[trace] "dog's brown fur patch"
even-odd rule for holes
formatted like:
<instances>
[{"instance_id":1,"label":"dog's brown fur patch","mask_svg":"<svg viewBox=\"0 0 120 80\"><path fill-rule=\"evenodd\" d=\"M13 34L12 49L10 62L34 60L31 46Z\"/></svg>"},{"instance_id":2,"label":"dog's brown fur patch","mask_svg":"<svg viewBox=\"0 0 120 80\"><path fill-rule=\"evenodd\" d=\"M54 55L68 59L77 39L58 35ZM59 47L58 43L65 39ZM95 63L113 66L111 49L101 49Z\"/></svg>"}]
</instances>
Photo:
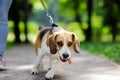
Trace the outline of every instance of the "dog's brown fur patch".
<instances>
[{"instance_id":1,"label":"dog's brown fur patch","mask_svg":"<svg viewBox=\"0 0 120 80\"><path fill-rule=\"evenodd\" d=\"M42 47L41 46L41 43L44 35L51 29L49 28L44 28L42 27L38 29L40 30L38 37L37 35L37 38L35 44L35 51L37 55L38 53L38 48Z\"/></svg>"}]
</instances>

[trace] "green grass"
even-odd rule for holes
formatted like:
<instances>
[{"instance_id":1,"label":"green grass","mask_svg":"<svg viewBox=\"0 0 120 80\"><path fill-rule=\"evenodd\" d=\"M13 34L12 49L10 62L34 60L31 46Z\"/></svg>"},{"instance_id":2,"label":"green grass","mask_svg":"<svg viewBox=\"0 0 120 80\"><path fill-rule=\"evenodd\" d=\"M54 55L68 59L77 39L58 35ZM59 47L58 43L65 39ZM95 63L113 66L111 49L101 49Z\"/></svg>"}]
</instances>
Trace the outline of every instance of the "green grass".
<instances>
[{"instance_id":1,"label":"green grass","mask_svg":"<svg viewBox=\"0 0 120 80\"><path fill-rule=\"evenodd\" d=\"M16 45L13 43L7 42L6 49L8 50L14 47Z\"/></svg>"},{"instance_id":2,"label":"green grass","mask_svg":"<svg viewBox=\"0 0 120 80\"><path fill-rule=\"evenodd\" d=\"M82 44L81 42L81 49L86 50L94 54L99 55L103 55L111 60L116 62L119 63L120 63L120 43L99 43L89 42L91 43L87 42L83 42Z\"/></svg>"}]
</instances>

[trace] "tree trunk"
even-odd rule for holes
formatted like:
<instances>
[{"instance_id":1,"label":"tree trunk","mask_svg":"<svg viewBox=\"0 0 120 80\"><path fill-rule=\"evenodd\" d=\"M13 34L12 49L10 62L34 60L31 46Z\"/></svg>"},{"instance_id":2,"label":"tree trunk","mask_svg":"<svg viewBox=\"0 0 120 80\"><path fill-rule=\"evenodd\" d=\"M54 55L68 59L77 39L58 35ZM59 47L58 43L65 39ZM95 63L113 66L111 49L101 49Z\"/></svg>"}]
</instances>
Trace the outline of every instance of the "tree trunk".
<instances>
[{"instance_id":1,"label":"tree trunk","mask_svg":"<svg viewBox=\"0 0 120 80\"><path fill-rule=\"evenodd\" d=\"M115 42L115 40L117 33L117 24L116 26L117 22L116 18L112 17L111 17L110 21L111 27L112 39L113 42Z\"/></svg>"},{"instance_id":2,"label":"tree trunk","mask_svg":"<svg viewBox=\"0 0 120 80\"><path fill-rule=\"evenodd\" d=\"M19 25L18 27L19 21L19 16L16 14L18 13L14 14L13 20L15 25L14 24L14 29L15 39L15 43L21 43L20 36Z\"/></svg>"},{"instance_id":3,"label":"tree trunk","mask_svg":"<svg viewBox=\"0 0 120 80\"><path fill-rule=\"evenodd\" d=\"M91 40L92 36L92 32L91 27L92 29L91 24L91 20L92 12L92 8L93 0L88 0L87 3L88 7L87 5L88 13L88 29L86 31L85 29L86 41L91 41L92 39Z\"/></svg>"},{"instance_id":4,"label":"tree trunk","mask_svg":"<svg viewBox=\"0 0 120 80\"><path fill-rule=\"evenodd\" d=\"M24 17L23 20L24 18L23 22L24 20L25 30L24 31L26 39L25 38L25 43L26 43L30 42L28 40L28 31L27 24L29 12L29 7L28 0L24 0L24 11L23 9L24 13Z\"/></svg>"},{"instance_id":5,"label":"tree trunk","mask_svg":"<svg viewBox=\"0 0 120 80\"><path fill-rule=\"evenodd\" d=\"M10 15L9 15L13 21L14 23L14 30L13 28L15 36L15 41L13 42L17 43L21 43L20 37L19 24L20 17L19 14L18 4L16 0L13 0L13 2L10 9Z\"/></svg>"}]
</instances>

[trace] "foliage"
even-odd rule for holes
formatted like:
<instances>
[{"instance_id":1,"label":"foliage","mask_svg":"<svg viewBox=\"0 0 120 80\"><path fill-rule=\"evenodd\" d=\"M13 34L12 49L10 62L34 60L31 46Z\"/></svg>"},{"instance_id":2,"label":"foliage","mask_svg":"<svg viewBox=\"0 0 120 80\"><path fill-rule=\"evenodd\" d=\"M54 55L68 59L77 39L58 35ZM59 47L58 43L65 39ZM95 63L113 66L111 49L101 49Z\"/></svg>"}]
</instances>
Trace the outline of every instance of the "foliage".
<instances>
[{"instance_id":1,"label":"foliage","mask_svg":"<svg viewBox=\"0 0 120 80\"><path fill-rule=\"evenodd\" d=\"M77 1L71 0L43 0L48 10L54 19L55 21L55 23L62 24L63 26L67 24L67 26L68 30L69 30L76 33L76 34L81 41L89 40L91 41L110 42L114 41L114 42L118 41L119 43L120 39L120 1L118 0L75 0ZM28 39L31 42L33 42L32 38L33 39L37 32L37 28L39 25L50 26L49 20L46 16L45 11L39 0L15 0L13 3L14 6L10 6L12 7L12 13L10 10L10 27L10 31L8 37L10 41L15 41L16 37L19 38L20 38L21 42L27 41L24 39ZM11 24L12 25L14 26L11 27ZM17 29L17 30L14 29L18 28ZM16 35L19 34L19 36Z\"/></svg>"},{"instance_id":2,"label":"foliage","mask_svg":"<svg viewBox=\"0 0 120 80\"><path fill-rule=\"evenodd\" d=\"M115 41L116 37L117 33L118 35L119 29L117 25L120 21L120 13L119 15L120 11L119 8L120 10L120 1L118 0L113 0L107 1L109 0L104 0L104 7L103 5L104 10L104 14L103 17L104 15L104 20L103 24L105 25L109 25L111 33L112 33L112 41ZM111 2L111 3L110 4L110 2ZM111 10L112 10L112 11L111 12ZM109 15L108 16L108 14L109 14Z\"/></svg>"},{"instance_id":3,"label":"foliage","mask_svg":"<svg viewBox=\"0 0 120 80\"><path fill-rule=\"evenodd\" d=\"M8 50L14 47L14 43L7 42L6 49Z\"/></svg>"},{"instance_id":4,"label":"foliage","mask_svg":"<svg viewBox=\"0 0 120 80\"><path fill-rule=\"evenodd\" d=\"M74 32L80 41L84 41L85 39L82 29L80 27L79 23L75 22L73 22L69 24L68 25L67 29L72 32Z\"/></svg>"},{"instance_id":5,"label":"foliage","mask_svg":"<svg viewBox=\"0 0 120 80\"><path fill-rule=\"evenodd\" d=\"M116 62L120 63L120 49L119 51L120 47L120 43L99 43L95 42L97 43L93 42L88 43L90 42L84 42L82 43L81 44L81 48L85 50L87 50L94 54L99 55L103 55L111 60L115 61Z\"/></svg>"}]
</instances>

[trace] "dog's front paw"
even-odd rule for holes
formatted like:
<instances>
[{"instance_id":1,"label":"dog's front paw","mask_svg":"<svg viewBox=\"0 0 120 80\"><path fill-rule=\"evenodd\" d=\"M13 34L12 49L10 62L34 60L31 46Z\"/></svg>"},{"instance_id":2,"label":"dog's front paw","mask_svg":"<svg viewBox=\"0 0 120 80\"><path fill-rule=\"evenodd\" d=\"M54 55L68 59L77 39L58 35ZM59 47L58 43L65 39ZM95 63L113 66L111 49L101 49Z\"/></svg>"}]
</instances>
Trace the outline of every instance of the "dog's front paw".
<instances>
[{"instance_id":1,"label":"dog's front paw","mask_svg":"<svg viewBox=\"0 0 120 80\"><path fill-rule=\"evenodd\" d=\"M39 73L39 70L37 69L32 69L31 74L33 75Z\"/></svg>"},{"instance_id":2,"label":"dog's front paw","mask_svg":"<svg viewBox=\"0 0 120 80\"><path fill-rule=\"evenodd\" d=\"M52 80L54 75L52 72L48 72L48 74L47 72L45 76L46 80Z\"/></svg>"}]
</instances>

